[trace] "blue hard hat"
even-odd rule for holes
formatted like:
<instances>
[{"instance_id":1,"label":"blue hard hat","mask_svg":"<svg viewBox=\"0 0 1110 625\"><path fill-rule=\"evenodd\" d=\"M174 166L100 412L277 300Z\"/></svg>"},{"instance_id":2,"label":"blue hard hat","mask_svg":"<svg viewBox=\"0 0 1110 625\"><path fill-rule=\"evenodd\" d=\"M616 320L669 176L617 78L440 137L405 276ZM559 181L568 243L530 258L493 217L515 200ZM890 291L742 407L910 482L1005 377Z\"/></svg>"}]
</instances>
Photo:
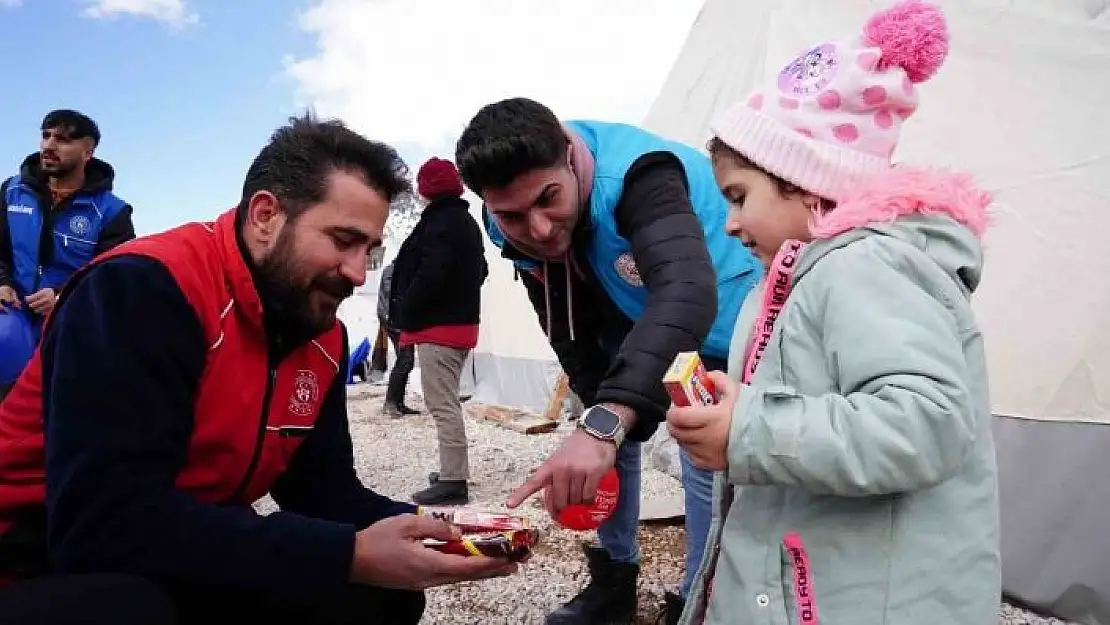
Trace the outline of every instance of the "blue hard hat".
<instances>
[{"instance_id":1,"label":"blue hard hat","mask_svg":"<svg viewBox=\"0 0 1110 625\"><path fill-rule=\"evenodd\" d=\"M0 383L9 383L14 382L32 357L35 346L35 341L31 321L21 310L0 308Z\"/></svg>"}]
</instances>

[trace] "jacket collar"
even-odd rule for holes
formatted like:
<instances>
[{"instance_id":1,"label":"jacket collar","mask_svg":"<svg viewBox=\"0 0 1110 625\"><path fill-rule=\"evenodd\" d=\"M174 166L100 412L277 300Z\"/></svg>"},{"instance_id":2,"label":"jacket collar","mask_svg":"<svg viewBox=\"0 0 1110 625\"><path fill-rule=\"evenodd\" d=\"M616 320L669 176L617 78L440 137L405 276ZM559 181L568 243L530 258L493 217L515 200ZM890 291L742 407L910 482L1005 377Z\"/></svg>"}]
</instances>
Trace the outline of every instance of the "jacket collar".
<instances>
[{"instance_id":1,"label":"jacket collar","mask_svg":"<svg viewBox=\"0 0 1110 625\"><path fill-rule=\"evenodd\" d=\"M218 217L213 227L226 280L236 308L243 313L250 323L261 330L264 326L264 312L261 298L255 285L251 270L246 257L247 251L240 246L236 223L236 209L232 208Z\"/></svg>"}]
</instances>

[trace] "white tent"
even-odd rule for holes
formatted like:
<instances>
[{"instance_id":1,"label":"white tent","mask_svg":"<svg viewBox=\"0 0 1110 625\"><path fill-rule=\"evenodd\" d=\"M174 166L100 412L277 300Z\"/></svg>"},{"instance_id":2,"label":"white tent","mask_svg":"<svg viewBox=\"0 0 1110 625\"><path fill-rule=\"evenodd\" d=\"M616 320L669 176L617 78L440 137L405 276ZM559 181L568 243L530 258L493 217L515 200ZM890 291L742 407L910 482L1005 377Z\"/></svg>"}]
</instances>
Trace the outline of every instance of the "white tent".
<instances>
[{"instance_id":1,"label":"white tent","mask_svg":"<svg viewBox=\"0 0 1110 625\"><path fill-rule=\"evenodd\" d=\"M1110 128L1102 113L1110 95L1110 13L1107 0L942 0L952 35L951 55L936 77L922 87L922 108L905 126L897 160L969 169L996 195L996 223L987 240L986 276L974 302L987 339L1002 497L1004 589L1012 598L1069 619L1104 625L1110 622L1110 536L1104 530L1110 520L1110 480L1101 481L1102 455L1110 446L1110 253L1104 239L1110 230ZM805 46L858 31L867 17L890 0L707 0L646 122L648 128L694 145L705 144L709 118L777 72Z\"/></svg>"},{"instance_id":2,"label":"white tent","mask_svg":"<svg viewBox=\"0 0 1110 625\"><path fill-rule=\"evenodd\" d=\"M545 409L560 371L559 366L542 330L522 285L515 282L512 264L500 256L500 251L484 236L489 275L483 287L479 344L472 354L464 372L462 392L477 402L527 408L538 412ZM378 326L376 310L380 270L368 273L366 284L340 306L339 315L347 327L352 351L364 337L374 342ZM474 218L481 224L481 203L474 195L467 195ZM389 264L396 255L400 242L389 241L383 263ZM410 376L410 391L419 391L419 370Z\"/></svg>"}]
</instances>

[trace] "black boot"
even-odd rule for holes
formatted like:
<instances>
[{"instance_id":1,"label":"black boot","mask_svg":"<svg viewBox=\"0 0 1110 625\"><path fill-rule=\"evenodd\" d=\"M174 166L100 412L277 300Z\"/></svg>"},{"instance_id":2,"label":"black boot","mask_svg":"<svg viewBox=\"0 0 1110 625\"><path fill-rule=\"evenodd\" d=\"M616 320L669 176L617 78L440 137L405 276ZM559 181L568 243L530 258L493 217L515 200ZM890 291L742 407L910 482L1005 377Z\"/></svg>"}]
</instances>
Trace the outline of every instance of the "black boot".
<instances>
[{"instance_id":1,"label":"black boot","mask_svg":"<svg viewBox=\"0 0 1110 625\"><path fill-rule=\"evenodd\" d=\"M631 625L635 620L637 608L637 581L639 570L639 564L615 563L611 561L607 552L600 547L587 545L584 549L587 558L591 580L587 586L569 602L547 616L545 625Z\"/></svg>"},{"instance_id":2,"label":"black boot","mask_svg":"<svg viewBox=\"0 0 1110 625\"><path fill-rule=\"evenodd\" d=\"M400 405L400 410L401 414L406 416L417 415L421 414L421 411L412 408L402 403Z\"/></svg>"},{"instance_id":3,"label":"black boot","mask_svg":"<svg viewBox=\"0 0 1110 625\"><path fill-rule=\"evenodd\" d=\"M657 622L661 625L678 625L685 606L685 601L679 594L669 591L664 594L664 605Z\"/></svg>"},{"instance_id":4,"label":"black boot","mask_svg":"<svg viewBox=\"0 0 1110 625\"><path fill-rule=\"evenodd\" d=\"M469 503L468 488L466 481L442 481L438 480L426 489L412 495L412 502L420 505L463 505Z\"/></svg>"},{"instance_id":5,"label":"black boot","mask_svg":"<svg viewBox=\"0 0 1110 625\"><path fill-rule=\"evenodd\" d=\"M383 403L382 414L394 419L402 417L404 413L403 413L401 405L395 402L387 400Z\"/></svg>"}]
</instances>

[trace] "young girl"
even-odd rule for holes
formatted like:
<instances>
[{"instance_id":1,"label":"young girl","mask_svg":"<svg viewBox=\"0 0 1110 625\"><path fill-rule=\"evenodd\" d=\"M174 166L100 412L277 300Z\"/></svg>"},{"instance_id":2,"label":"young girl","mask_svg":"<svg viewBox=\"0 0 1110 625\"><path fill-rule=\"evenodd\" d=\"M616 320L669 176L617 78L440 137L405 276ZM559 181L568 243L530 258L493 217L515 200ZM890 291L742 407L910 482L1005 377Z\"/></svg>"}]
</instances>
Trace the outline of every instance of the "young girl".
<instances>
[{"instance_id":1,"label":"young girl","mask_svg":"<svg viewBox=\"0 0 1110 625\"><path fill-rule=\"evenodd\" d=\"M722 396L717 406L672 409L667 418L672 435L701 467L723 471L717 485L719 513L682 623L805 625L992 625L997 623L1001 591L996 474L983 340L968 301L980 281L989 196L975 188L969 176L890 164L901 124L918 107L918 85L937 71L949 48L945 19L937 7L910 0L872 17L859 37L815 46L787 65L772 84L725 112L713 125L710 147L719 186L732 205L726 228L766 264L764 291L748 298L733 338L729 376L712 373Z\"/></svg>"}]
</instances>

